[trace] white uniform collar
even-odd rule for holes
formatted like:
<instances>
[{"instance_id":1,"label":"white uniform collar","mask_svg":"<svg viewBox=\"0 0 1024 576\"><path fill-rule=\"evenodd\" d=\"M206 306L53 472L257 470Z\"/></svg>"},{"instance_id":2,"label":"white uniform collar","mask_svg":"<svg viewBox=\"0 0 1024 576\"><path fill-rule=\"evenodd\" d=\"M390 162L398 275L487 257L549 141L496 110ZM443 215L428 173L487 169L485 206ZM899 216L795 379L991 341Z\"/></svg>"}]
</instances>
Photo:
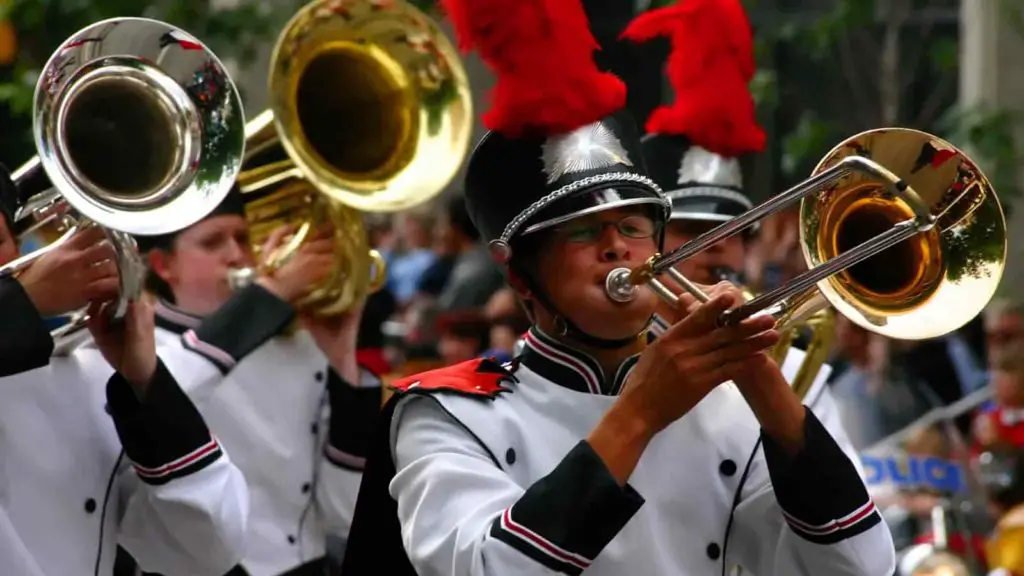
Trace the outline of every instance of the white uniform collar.
<instances>
[{"instance_id":1,"label":"white uniform collar","mask_svg":"<svg viewBox=\"0 0 1024 576\"><path fill-rule=\"evenodd\" d=\"M160 299L155 306L155 321L157 326L178 334L182 334L187 331L198 327L202 321L201 317L184 311L174 305L166 300Z\"/></svg>"},{"instance_id":2,"label":"white uniform collar","mask_svg":"<svg viewBox=\"0 0 1024 576\"><path fill-rule=\"evenodd\" d=\"M544 378L567 388L582 392L607 395L615 395L619 393L623 384L636 363L639 355L630 356L619 366L613 378L608 379L598 363L586 353L572 348L543 333L537 327L533 327L524 337L524 347L518 359L523 365Z\"/></svg>"}]
</instances>

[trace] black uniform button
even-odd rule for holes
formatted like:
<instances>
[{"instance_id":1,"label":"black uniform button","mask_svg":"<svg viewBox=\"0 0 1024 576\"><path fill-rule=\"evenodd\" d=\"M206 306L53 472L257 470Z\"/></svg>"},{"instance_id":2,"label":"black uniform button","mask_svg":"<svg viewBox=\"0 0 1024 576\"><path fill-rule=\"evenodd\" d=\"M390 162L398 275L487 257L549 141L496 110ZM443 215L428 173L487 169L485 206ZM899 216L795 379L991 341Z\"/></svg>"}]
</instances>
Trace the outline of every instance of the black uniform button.
<instances>
[{"instance_id":1,"label":"black uniform button","mask_svg":"<svg viewBox=\"0 0 1024 576\"><path fill-rule=\"evenodd\" d=\"M302 493L305 494L310 492L311 488L311 484L309 482L302 484Z\"/></svg>"},{"instance_id":2,"label":"black uniform button","mask_svg":"<svg viewBox=\"0 0 1024 576\"><path fill-rule=\"evenodd\" d=\"M507 464L512 465L516 462L516 454L513 448L509 448L506 452L505 457Z\"/></svg>"},{"instance_id":3,"label":"black uniform button","mask_svg":"<svg viewBox=\"0 0 1024 576\"><path fill-rule=\"evenodd\" d=\"M88 498L85 502L84 507L86 513L91 514L97 509L97 504L96 500L92 498Z\"/></svg>"},{"instance_id":4,"label":"black uniform button","mask_svg":"<svg viewBox=\"0 0 1024 576\"><path fill-rule=\"evenodd\" d=\"M315 435L318 434L319 430L319 424L315 422L311 424L310 430L311 434Z\"/></svg>"},{"instance_id":5,"label":"black uniform button","mask_svg":"<svg viewBox=\"0 0 1024 576\"><path fill-rule=\"evenodd\" d=\"M315 373L315 377L316 381L323 381L324 377L324 372L322 371L318 371Z\"/></svg>"},{"instance_id":6,"label":"black uniform button","mask_svg":"<svg viewBox=\"0 0 1024 576\"><path fill-rule=\"evenodd\" d=\"M712 543L707 546L706 552L709 558L713 560L716 560L720 557L721 553L720 547L716 543Z\"/></svg>"},{"instance_id":7,"label":"black uniform button","mask_svg":"<svg viewBox=\"0 0 1024 576\"><path fill-rule=\"evenodd\" d=\"M720 463L719 470L722 475L729 477L733 476L737 471L737 466L734 461L730 459L726 459Z\"/></svg>"},{"instance_id":8,"label":"black uniform button","mask_svg":"<svg viewBox=\"0 0 1024 576\"><path fill-rule=\"evenodd\" d=\"M287 539L290 545L291 544L295 544L296 540L296 537L293 535L288 535Z\"/></svg>"}]
</instances>

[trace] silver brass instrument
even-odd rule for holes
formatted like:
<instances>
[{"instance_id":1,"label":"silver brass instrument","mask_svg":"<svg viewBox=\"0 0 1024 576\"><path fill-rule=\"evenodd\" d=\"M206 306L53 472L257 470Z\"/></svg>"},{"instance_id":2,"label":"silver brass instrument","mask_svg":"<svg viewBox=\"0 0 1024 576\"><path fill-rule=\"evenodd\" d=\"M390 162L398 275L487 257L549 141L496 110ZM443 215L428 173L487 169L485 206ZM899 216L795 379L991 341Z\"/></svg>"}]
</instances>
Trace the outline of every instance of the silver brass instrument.
<instances>
[{"instance_id":1,"label":"silver brass instrument","mask_svg":"<svg viewBox=\"0 0 1024 576\"><path fill-rule=\"evenodd\" d=\"M1004 213L989 181L971 159L947 142L928 133L902 128L883 128L863 132L843 141L823 158L809 179L664 255L656 255L637 269L618 268L606 277L606 294L614 301L625 302L634 298L640 284L647 284L662 297L673 301L677 297L655 278L665 273L700 300L708 297L672 266L799 200L801 244L809 270L784 285L763 294L722 315L722 323L735 323L764 310L791 323L801 323L831 304L836 311L867 330L896 339L923 339L950 333L976 316L993 296L1001 278L1007 251Z\"/></svg>"},{"instance_id":2,"label":"silver brass instrument","mask_svg":"<svg viewBox=\"0 0 1024 576\"><path fill-rule=\"evenodd\" d=\"M132 235L159 235L185 228L211 212L228 193L240 168L244 147L244 117L239 94L223 65L211 51L186 32L162 22L140 18L116 18L95 23L73 34L53 53L43 69L34 96L33 134L38 155L15 171L12 176L18 190L20 204L15 207L15 233L18 237L37 232L51 243L0 268L0 273L18 274L44 254L56 248L85 226L101 225L115 250L120 278L120 297L109 309L116 318L124 315L129 302L141 296L145 266ZM85 310L73 314L70 322L52 333L56 342L85 327Z\"/></svg>"}]
</instances>

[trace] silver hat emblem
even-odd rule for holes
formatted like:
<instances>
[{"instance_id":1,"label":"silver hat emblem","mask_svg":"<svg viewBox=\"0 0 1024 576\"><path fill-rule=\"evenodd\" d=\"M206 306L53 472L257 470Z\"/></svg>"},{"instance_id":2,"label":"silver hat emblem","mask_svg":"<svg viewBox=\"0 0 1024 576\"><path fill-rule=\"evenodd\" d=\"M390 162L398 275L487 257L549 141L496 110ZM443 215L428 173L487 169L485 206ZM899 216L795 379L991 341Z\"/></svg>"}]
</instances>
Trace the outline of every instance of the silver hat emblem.
<instances>
[{"instance_id":1,"label":"silver hat emblem","mask_svg":"<svg viewBox=\"0 0 1024 576\"><path fill-rule=\"evenodd\" d=\"M547 176L547 183L552 184L567 174L596 170L616 165L633 166L626 150L613 132L601 122L595 122L568 133L549 138L542 147L542 156Z\"/></svg>"},{"instance_id":2,"label":"silver hat emblem","mask_svg":"<svg viewBox=\"0 0 1024 576\"><path fill-rule=\"evenodd\" d=\"M739 161L735 158L727 158L697 146L689 147L683 158L678 173L679 177L677 182L679 185L690 184L712 185L737 189L742 189L742 173Z\"/></svg>"}]
</instances>

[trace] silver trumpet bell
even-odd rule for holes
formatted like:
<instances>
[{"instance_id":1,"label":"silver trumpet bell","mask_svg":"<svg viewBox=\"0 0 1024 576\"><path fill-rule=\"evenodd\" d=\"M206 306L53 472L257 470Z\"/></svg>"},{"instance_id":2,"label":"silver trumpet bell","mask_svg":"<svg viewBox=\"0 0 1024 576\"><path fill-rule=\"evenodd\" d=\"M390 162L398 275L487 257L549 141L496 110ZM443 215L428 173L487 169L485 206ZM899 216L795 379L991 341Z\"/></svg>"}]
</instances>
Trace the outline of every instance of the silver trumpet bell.
<instances>
[{"instance_id":1,"label":"silver trumpet bell","mask_svg":"<svg viewBox=\"0 0 1024 576\"><path fill-rule=\"evenodd\" d=\"M240 95L220 60L203 44L183 30L162 22L141 18L116 18L95 23L70 36L51 56L41 72L34 96L33 135L38 155L11 174L19 193L14 207L16 236L37 232L51 243L0 268L0 273L17 274L46 252L51 251L86 226L102 226L116 252L120 278L120 297L109 308L114 317L124 316L128 303L142 296L145 265L133 237L166 234L188 227L209 214L228 194L242 164L245 120ZM85 326L85 310L73 314L70 322L52 333L56 346Z\"/></svg>"}]
</instances>

